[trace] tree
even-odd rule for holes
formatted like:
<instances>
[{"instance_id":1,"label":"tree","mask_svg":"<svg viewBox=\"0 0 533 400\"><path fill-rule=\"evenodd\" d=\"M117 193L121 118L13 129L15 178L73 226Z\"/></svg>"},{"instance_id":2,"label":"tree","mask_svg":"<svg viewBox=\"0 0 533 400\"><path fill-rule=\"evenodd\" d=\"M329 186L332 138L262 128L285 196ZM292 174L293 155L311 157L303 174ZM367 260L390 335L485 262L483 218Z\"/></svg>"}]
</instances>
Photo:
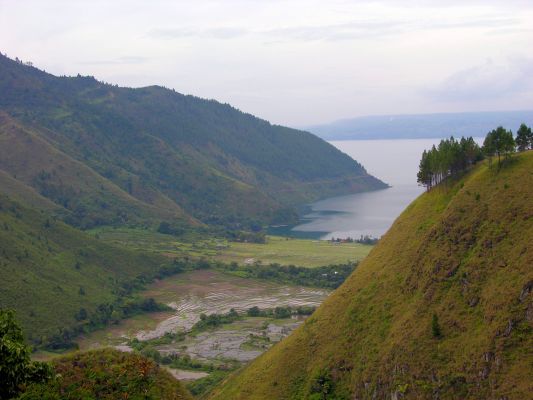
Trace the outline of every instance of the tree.
<instances>
[{"instance_id":1,"label":"tree","mask_svg":"<svg viewBox=\"0 0 533 400\"><path fill-rule=\"evenodd\" d=\"M521 125L517 132L516 140L516 144L518 148L521 152L533 147L533 133L530 127L526 126L525 124L521 124Z\"/></svg>"},{"instance_id":2,"label":"tree","mask_svg":"<svg viewBox=\"0 0 533 400\"><path fill-rule=\"evenodd\" d=\"M508 131L501 126L488 133L485 139L484 146L484 152L490 157L496 154L498 157L498 167L500 168L502 164L501 161L502 154L506 159L515 149L515 142L511 131Z\"/></svg>"},{"instance_id":3,"label":"tree","mask_svg":"<svg viewBox=\"0 0 533 400\"><path fill-rule=\"evenodd\" d=\"M76 313L75 318L78 321L82 321L87 319L88 315L88 314L85 308L80 308L80 310Z\"/></svg>"},{"instance_id":4,"label":"tree","mask_svg":"<svg viewBox=\"0 0 533 400\"><path fill-rule=\"evenodd\" d=\"M510 154L515 152L516 148L516 143L513 137L513 135L511 131L507 131L506 135L504 136L502 146L502 150L507 158Z\"/></svg>"},{"instance_id":5,"label":"tree","mask_svg":"<svg viewBox=\"0 0 533 400\"><path fill-rule=\"evenodd\" d=\"M417 175L417 182L421 185L426 186L428 191L431 187L431 174L429 154L426 150L424 150L422 156L419 166L419 171Z\"/></svg>"},{"instance_id":6,"label":"tree","mask_svg":"<svg viewBox=\"0 0 533 400\"><path fill-rule=\"evenodd\" d=\"M261 310L256 306L252 307L247 311L248 316L252 317L256 317L260 316L261 312Z\"/></svg>"},{"instance_id":7,"label":"tree","mask_svg":"<svg viewBox=\"0 0 533 400\"><path fill-rule=\"evenodd\" d=\"M417 182L430 190L432 186L436 185L443 181L450 176L455 176L468 168L483 158L482 151L472 137L456 140L453 136L449 139L441 140L437 147L433 146L429 151L424 151L419 166L419 171L417 175Z\"/></svg>"},{"instance_id":8,"label":"tree","mask_svg":"<svg viewBox=\"0 0 533 400\"><path fill-rule=\"evenodd\" d=\"M489 167L493 166L492 165L492 158L496 152L495 149L494 137L493 130L486 135L486 136L484 140L483 147L483 153L488 157L489 161Z\"/></svg>"},{"instance_id":9,"label":"tree","mask_svg":"<svg viewBox=\"0 0 533 400\"><path fill-rule=\"evenodd\" d=\"M39 362L32 362L30 358L30 349L24 344L24 340L21 329L16 322L13 311L0 309L0 399L9 399L17 396L24 388L27 384L44 382L50 379L52 375L52 369L48 364Z\"/></svg>"}]
</instances>

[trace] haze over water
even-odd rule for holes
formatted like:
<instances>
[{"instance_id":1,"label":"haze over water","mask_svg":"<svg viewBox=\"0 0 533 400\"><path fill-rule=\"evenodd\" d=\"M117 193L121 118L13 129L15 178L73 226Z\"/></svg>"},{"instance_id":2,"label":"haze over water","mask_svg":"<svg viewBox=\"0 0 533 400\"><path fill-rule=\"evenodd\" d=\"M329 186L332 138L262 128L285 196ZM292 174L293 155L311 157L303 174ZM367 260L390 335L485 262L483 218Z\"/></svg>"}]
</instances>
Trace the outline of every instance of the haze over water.
<instances>
[{"instance_id":1,"label":"haze over water","mask_svg":"<svg viewBox=\"0 0 533 400\"><path fill-rule=\"evenodd\" d=\"M361 140L335 141L329 142L362 164L369 173L388 183L391 187L381 190L325 199L309 205L313 211L303 217L308 221L293 228L296 234L303 233L317 232L316 236L322 239L353 237L358 238L362 235L369 235L377 238L383 235L409 203L425 190L416 183L416 176L421 155L424 149L429 149L433 144L437 144L441 139L406 139L402 140ZM483 141L479 138L475 138L478 143Z\"/></svg>"}]
</instances>

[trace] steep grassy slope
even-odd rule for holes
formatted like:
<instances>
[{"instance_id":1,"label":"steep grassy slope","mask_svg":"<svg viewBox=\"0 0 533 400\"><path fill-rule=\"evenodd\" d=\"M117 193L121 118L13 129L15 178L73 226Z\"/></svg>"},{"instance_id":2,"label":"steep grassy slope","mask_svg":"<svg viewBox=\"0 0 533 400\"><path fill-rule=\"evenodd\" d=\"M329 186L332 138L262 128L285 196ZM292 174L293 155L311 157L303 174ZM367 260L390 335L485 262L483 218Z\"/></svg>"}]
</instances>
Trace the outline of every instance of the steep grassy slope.
<instances>
[{"instance_id":1,"label":"steep grassy slope","mask_svg":"<svg viewBox=\"0 0 533 400\"><path fill-rule=\"evenodd\" d=\"M31 187L16 179L4 171L0 171L0 185L2 194L6 195L14 200L18 202L24 203L29 207L53 213L61 213L62 208L50 200L40 194Z\"/></svg>"},{"instance_id":2,"label":"steep grassy slope","mask_svg":"<svg viewBox=\"0 0 533 400\"><path fill-rule=\"evenodd\" d=\"M48 384L32 385L20 398L25 400L56 399L101 399L188 400L193 398L183 386L166 371L153 362L137 354L124 353L109 349L76 354L54 360L52 364L56 373L60 374L60 378Z\"/></svg>"},{"instance_id":3,"label":"steep grassy slope","mask_svg":"<svg viewBox=\"0 0 533 400\"><path fill-rule=\"evenodd\" d=\"M53 211L61 210L67 221L75 225L85 228L95 225L108 224L137 223L150 218L186 220L184 213L177 204L161 196L145 201L139 200L95 172L84 164L70 157L47 142L39 133L20 124L4 113L0 112L0 171L3 175L2 180L6 182L6 186L2 185L1 192L12 196L32 206ZM54 209L43 202L43 198L56 205Z\"/></svg>"},{"instance_id":4,"label":"steep grassy slope","mask_svg":"<svg viewBox=\"0 0 533 400\"><path fill-rule=\"evenodd\" d=\"M308 133L273 125L224 104L183 95L160 87L150 87L138 89L121 88L100 82L90 77L56 77L0 55L0 109L41 140L58 152L62 158L67 156L114 186L115 195L127 201L120 203L128 207L131 201L117 192L118 188L142 203L173 211L172 206L183 209L194 217L208 223L232 225L261 223L288 220L295 215L287 207L330 195L382 188L385 184L366 173L362 166L324 141ZM82 179L77 189L61 196L69 202L83 203L86 210L100 210L98 199L82 196L96 191ZM11 140L4 141L5 152L17 154L32 143L25 138L15 143ZM37 169L29 173L46 177L48 186L57 186L59 179L48 168ZM57 204L57 199L38 186L40 182L32 178L24 181ZM22 169L27 161L24 157L12 156L9 169ZM57 173L57 160L51 167Z\"/></svg>"},{"instance_id":5,"label":"steep grassy slope","mask_svg":"<svg viewBox=\"0 0 533 400\"><path fill-rule=\"evenodd\" d=\"M466 398L481 399L526 399L533 393L533 232L533 151L516 156L512 163L499 172L480 165L458 182L442 185L421 196L409 206L347 281L292 335L222 385L212 397L216 399L397 399L401 398L448 399Z\"/></svg>"},{"instance_id":6,"label":"steep grassy slope","mask_svg":"<svg viewBox=\"0 0 533 400\"><path fill-rule=\"evenodd\" d=\"M135 279L142 275L149 277L155 275L166 261L162 256L144 254L108 245L65 224L59 220L49 217L45 213L26 208L0 195L0 308L11 308L15 310L27 337L32 343L59 346L84 327L104 323L110 319L120 318L122 313L135 307L129 294L133 286L140 281Z\"/></svg>"}]
</instances>

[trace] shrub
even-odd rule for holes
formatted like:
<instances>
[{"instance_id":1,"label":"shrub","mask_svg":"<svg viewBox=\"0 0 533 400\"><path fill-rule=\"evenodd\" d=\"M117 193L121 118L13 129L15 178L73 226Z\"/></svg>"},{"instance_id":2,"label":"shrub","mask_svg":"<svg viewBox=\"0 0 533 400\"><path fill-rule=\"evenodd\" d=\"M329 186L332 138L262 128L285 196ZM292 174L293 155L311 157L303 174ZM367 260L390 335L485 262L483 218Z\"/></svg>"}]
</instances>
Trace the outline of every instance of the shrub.
<instances>
[{"instance_id":1,"label":"shrub","mask_svg":"<svg viewBox=\"0 0 533 400\"><path fill-rule=\"evenodd\" d=\"M30 349L24 344L24 340L21 329L16 322L13 311L0 310L0 399L9 399L15 397L23 390L25 386L31 383L38 383L48 381L52 376L52 371L48 364L30 361Z\"/></svg>"}]
</instances>

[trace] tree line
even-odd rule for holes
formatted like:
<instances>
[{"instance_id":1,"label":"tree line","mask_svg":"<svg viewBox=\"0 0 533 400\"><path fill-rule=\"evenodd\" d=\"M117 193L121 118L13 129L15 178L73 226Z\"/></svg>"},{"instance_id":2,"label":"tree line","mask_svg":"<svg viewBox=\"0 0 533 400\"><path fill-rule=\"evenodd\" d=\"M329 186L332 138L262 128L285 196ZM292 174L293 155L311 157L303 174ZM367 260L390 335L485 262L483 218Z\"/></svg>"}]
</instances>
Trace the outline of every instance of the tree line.
<instances>
[{"instance_id":1,"label":"tree line","mask_svg":"<svg viewBox=\"0 0 533 400\"><path fill-rule=\"evenodd\" d=\"M531 128L522 123L518 130L515 138L512 132L500 126L487 134L484 140L483 146L479 146L472 137L458 139L453 138L441 140L438 146L433 145L431 149L422 153L417 176L417 182L429 189L451 176L455 176L487 157L492 167L492 157L497 156L498 160L498 168L500 168L503 161L510 157L516 150L523 151L533 148L533 134Z\"/></svg>"}]
</instances>

